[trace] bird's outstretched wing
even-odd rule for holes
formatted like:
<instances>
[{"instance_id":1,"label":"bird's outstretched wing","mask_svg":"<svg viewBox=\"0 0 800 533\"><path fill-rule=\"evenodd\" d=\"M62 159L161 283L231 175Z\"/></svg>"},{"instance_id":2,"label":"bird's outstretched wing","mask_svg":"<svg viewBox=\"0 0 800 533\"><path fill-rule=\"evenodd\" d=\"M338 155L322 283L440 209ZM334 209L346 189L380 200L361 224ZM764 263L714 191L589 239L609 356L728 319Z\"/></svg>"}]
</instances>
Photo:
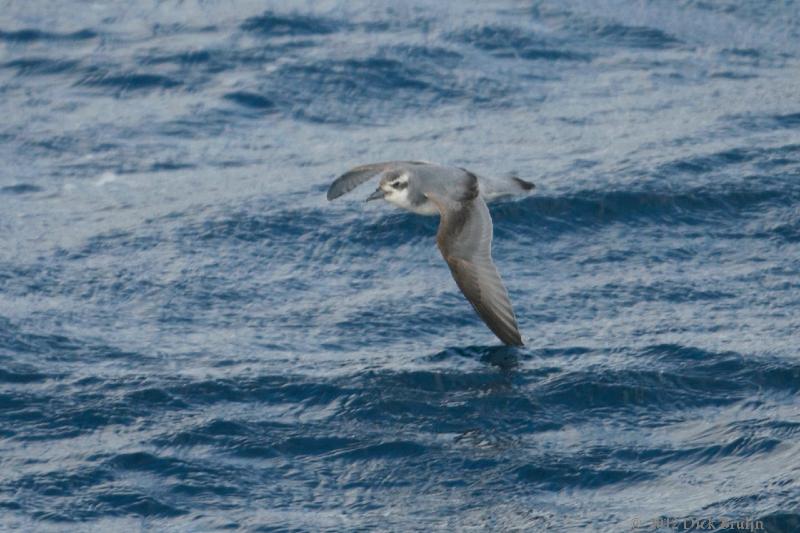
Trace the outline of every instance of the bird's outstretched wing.
<instances>
[{"instance_id":1,"label":"bird's outstretched wing","mask_svg":"<svg viewBox=\"0 0 800 533\"><path fill-rule=\"evenodd\" d=\"M330 186L327 193L327 198L329 201L337 198L348 192L377 175L394 168L404 170L411 166L418 165L422 165L427 163L413 161L391 161L368 164L353 168L337 178Z\"/></svg>"},{"instance_id":2,"label":"bird's outstretched wing","mask_svg":"<svg viewBox=\"0 0 800 533\"><path fill-rule=\"evenodd\" d=\"M523 342L507 291L491 258L491 249L493 226L487 206L478 193L477 177L468 173L472 181L468 187L459 191L458 197L431 192L426 195L440 210L441 219L437 235L437 244L458 286L477 313L495 335L507 345L522 346Z\"/></svg>"}]
</instances>

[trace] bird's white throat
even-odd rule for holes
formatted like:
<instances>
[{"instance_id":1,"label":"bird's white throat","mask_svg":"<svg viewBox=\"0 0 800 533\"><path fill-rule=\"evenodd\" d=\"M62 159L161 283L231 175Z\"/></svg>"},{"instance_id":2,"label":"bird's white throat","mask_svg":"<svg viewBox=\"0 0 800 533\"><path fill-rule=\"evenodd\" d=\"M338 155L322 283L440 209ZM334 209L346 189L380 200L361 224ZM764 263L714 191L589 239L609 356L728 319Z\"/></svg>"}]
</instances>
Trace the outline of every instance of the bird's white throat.
<instances>
[{"instance_id":1,"label":"bird's white throat","mask_svg":"<svg viewBox=\"0 0 800 533\"><path fill-rule=\"evenodd\" d=\"M400 190L389 189L385 194L384 199L389 202L403 209L422 215L432 215L439 214L439 212L435 205L429 199L420 204L413 204L409 196L408 188Z\"/></svg>"}]
</instances>

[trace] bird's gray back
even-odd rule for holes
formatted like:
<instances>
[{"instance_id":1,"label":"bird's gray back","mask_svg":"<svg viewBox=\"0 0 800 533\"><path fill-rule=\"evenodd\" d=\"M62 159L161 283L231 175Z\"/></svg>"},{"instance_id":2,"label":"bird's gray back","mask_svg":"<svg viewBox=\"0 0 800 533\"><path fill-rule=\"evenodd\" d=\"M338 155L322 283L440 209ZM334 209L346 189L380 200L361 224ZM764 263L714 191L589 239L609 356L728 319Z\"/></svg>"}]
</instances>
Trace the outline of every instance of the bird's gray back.
<instances>
[{"instance_id":1,"label":"bird's gray back","mask_svg":"<svg viewBox=\"0 0 800 533\"><path fill-rule=\"evenodd\" d=\"M460 168L440 166L433 164L426 164L412 167L407 170L410 174L410 192L415 195L420 194L434 194L439 197L455 202L461 202L475 197L479 191L478 177L470 172Z\"/></svg>"}]
</instances>

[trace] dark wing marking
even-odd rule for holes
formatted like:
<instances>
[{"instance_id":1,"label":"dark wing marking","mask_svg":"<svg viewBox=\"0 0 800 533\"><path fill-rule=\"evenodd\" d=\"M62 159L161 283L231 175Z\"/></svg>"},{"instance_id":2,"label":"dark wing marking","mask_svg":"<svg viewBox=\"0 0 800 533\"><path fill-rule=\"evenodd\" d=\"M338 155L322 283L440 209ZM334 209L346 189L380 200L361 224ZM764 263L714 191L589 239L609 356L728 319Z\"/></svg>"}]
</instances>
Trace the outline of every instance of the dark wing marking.
<instances>
[{"instance_id":1,"label":"dark wing marking","mask_svg":"<svg viewBox=\"0 0 800 533\"><path fill-rule=\"evenodd\" d=\"M458 286L477 313L495 335L507 345L522 346L523 344L511 303L507 291L491 258L492 224L490 215L485 203L477 194L463 201L454 200L433 194L428 194L429 199L439 208L441 219L437 237L437 244Z\"/></svg>"},{"instance_id":2,"label":"dark wing marking","mask_svg":"<svg viewBox=\"0 0 800 533\"><path fill-rule=\"evenodd\" d=\"M330 186L327 193L327 198L329 201L337 198L348 192L377 175L393 167L399 167L397 171L402 171L404 166L424 164L424 163L413 161L390 161L363 165L353 168L337 178Z\"/></svg>"},{"instance_id":3,"label":"dark wing marking","mask_svg":"<svg viewBox=\"0 0 800 533\"><path fill-rule=\"evenodd\" d=\"M527 181L515 176L512 176L512 178L521 188L523 190L527 191L532 190L535 188L535 184Z\"/></svg>"}]
</instances>

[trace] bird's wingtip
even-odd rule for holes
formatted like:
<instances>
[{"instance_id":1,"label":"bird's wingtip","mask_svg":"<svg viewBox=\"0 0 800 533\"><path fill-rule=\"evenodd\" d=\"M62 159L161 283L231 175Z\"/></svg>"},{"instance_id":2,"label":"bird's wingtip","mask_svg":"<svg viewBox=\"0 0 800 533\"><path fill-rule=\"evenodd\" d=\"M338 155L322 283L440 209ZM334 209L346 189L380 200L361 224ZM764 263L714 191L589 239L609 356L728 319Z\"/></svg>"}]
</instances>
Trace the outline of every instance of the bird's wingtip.
<instances>
[{"instance_id":1,"label":"bird's wingtip","mask_svg":"<svg viewBox=\"0 0 800 533\"><path fill-rule=\"evenodd\" d=\"M510 338L504 339L504 343L508 346L519 347L524 347L525 345L519 333L518 333Z\"/></svg>"}]
</instances>

